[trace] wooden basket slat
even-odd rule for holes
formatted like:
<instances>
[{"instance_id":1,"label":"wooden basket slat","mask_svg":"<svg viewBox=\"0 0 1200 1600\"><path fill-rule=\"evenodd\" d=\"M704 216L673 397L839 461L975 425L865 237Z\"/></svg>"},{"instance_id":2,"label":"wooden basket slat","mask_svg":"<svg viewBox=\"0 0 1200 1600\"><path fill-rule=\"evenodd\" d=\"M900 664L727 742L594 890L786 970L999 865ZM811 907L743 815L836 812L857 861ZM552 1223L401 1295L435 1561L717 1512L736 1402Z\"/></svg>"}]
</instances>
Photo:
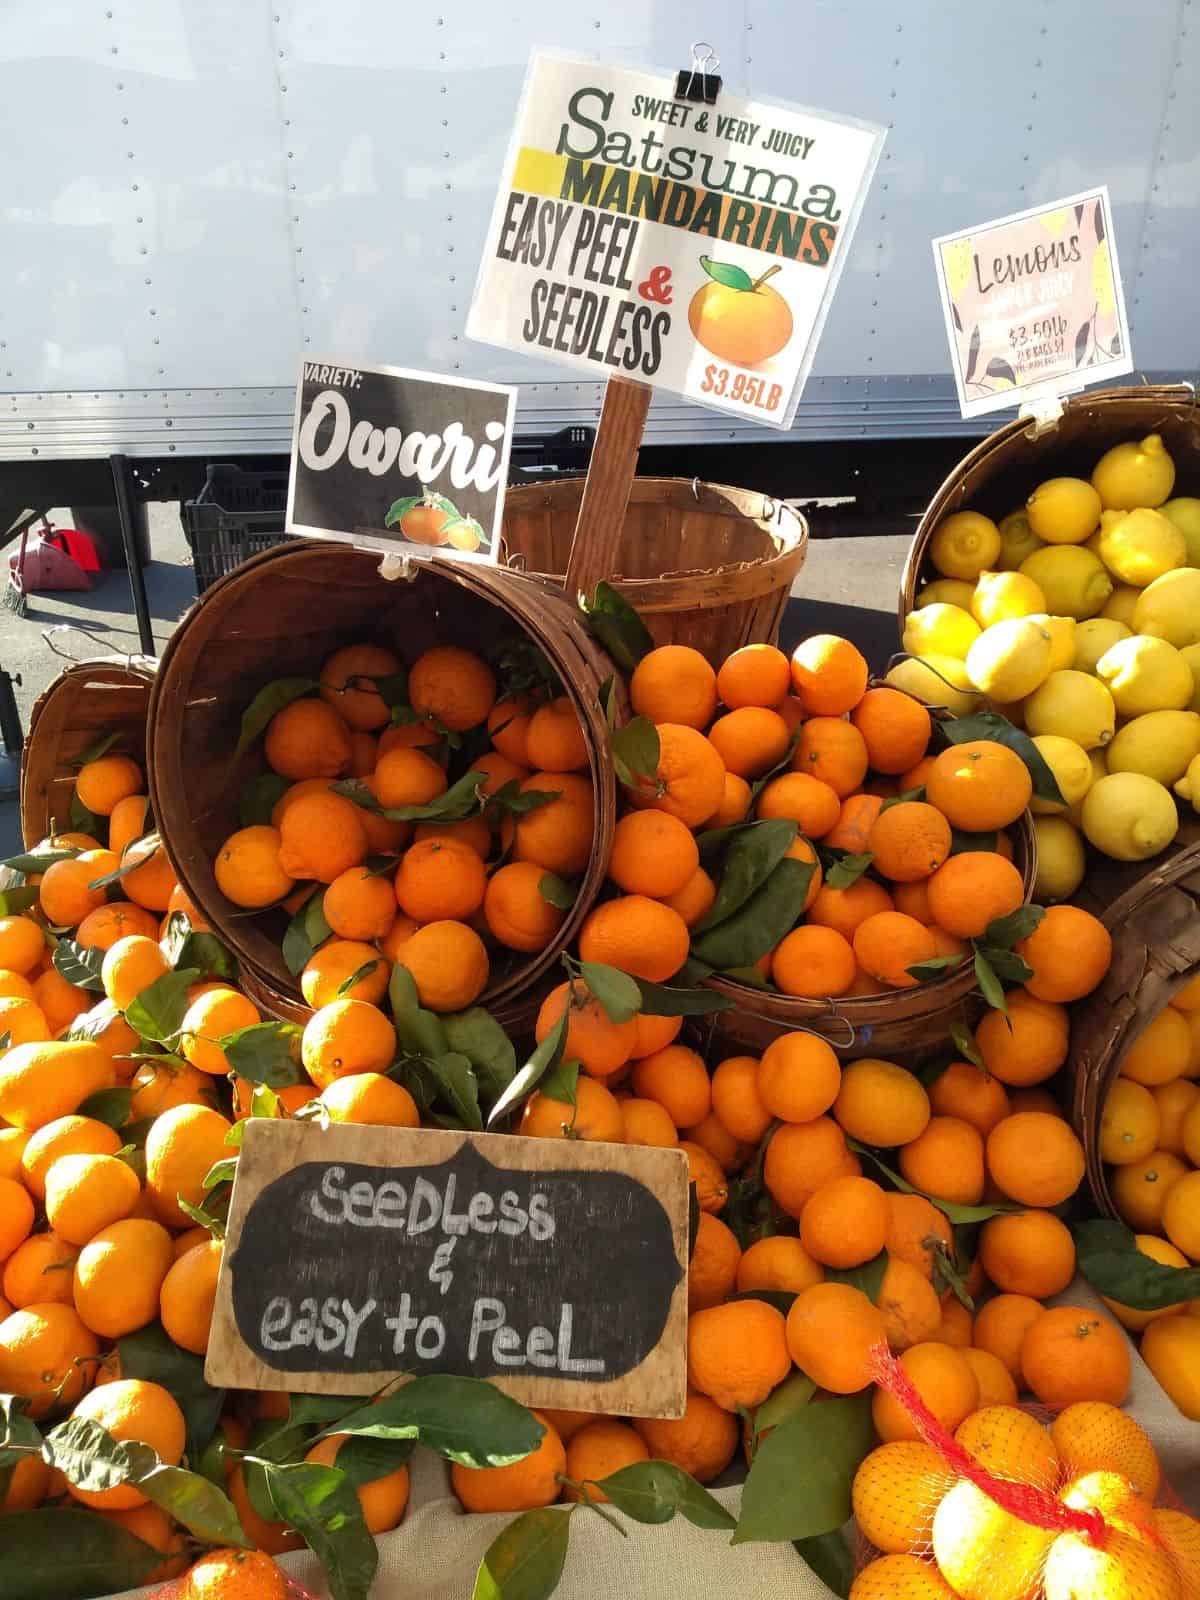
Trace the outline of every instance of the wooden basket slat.
<instances>
[{"instance_id":1,"label":"wooden basket slat","mask_svg":"<svg viewBox=\"0 0 1200 1600\"><path fill-rule=\"evenodd\" d=\"M1049 475L1089 476L1097 460L1112 445L1153 432L1160 433L1178 468L1174 495L1200 494L1200 417L1195 390L1190 386L1127 387L1082 394L1067 401L1062 419L1051 429L1039 435L1030 420L1017 418L986 438L956 465L933 496L911 542L901 580L899 611L901 629L914 604L918 587L936 575L928 565L927 551L935 530L947 515L962 509L976 509L996 519L1021 506L1037 484Z\"/></svg>"},{"instance_id":2,"label":"wooden basket slat","mask_svg":"<svg viewBox=\"0 0 1200 1600\"><path fill-rule=\"evenodd\" d=\"M642 616L657 643L688 643L717 663L743 643L775 641L791 586L804 563L808 529L801 515L780 502L747 490L680 479L637 478L634 482L624 520L613 583ZM508 489L504 511L504 540L510 562L561 583L572 545L584 479L566 479Z\"/></svg>"},{"instance_id":3,"label":"wooden basket slat","mask_svg":"<svg viewBox=\"0 0 1200 1600\"><path fill-rule=\"evenodd\" d=\"M239 759L233 760L243 710L266 683L288 675L314 676L332 650L353 642L374 642L390 647L409 663L434 643L455 643L475 649L522 631L543 649L581 713L588 739L597 815L593 856L557 942L530 959L514 956L483 997L488 1006L506 1005L529 993L577 930L603 881L616 813L615 783L598 689L613 667L588 633L576 609L554 586L516 573L432 557L415 561L411 579L389 582L379 576L380 555L343 545L312 541L278 547L250 560L213 586L187 613L166 648L153 697L149 738L152 800L180 883L247 971L292 1004L300 1003L299 986L284 964L279 946L287 918L281 912L245 917L218 891L211 865L219 845L238 827L237 796L247 779L266 769L260 739Z\"/></svg>"},{"instance_id":4,"label":"wooden basket slat","mask_svg":"<svg viewBox=\"0 0 1200 1600\"><path fill-rule=\"evenodd\" d=\"M33 707L21 762L20 798L22 833L27 846L46 838L53 821L61 831L69 829L70 806L75 786L76 770L72 763L103 734L117 731L123 736L117 748L146 766L146 724L156 662L144 657L110 656L80 661L66 668L38 698Z\"/></svg>"}]
</instances>

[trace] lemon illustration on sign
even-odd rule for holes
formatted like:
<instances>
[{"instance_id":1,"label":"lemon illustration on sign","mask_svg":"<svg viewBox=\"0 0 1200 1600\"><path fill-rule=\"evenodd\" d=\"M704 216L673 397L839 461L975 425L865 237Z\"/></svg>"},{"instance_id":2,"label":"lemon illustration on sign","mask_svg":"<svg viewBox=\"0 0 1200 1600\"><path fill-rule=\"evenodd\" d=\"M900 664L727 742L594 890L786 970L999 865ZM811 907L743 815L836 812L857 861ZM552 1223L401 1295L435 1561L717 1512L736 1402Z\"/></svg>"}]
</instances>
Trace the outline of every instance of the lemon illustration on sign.
<instances>
[{"instance_id":1,"label":"lemon illustration on sign","mask_svg":"<svg viewBox=\"0 0 1200 1600\"><path fill-rule=\"evenodd\" d=\"M1200 642L1200 570L1192 567L1179 567L1160 576L1141 591L1134 609L1134 628L1136 632L1163 639L1180 649Z\"/></svg>"},{"instance_id":2,"label":"lemon illustration on sign","mask_svg":"<svg viewBox=\"0 0 1200 1600\"><path fill-rule=\"evenodd\" d=\"M1038 612L1044 613L1046 605L1045 596L1034 580L1018 571L987 571L981 573L977 581L972 600L971 614L981 627L987 628L997 622L1025 617Z\"/></svg>"},{"instance_id":3,"label":"lemon illustration on sign","mask_svg":"<svg viewBox=\"0 0 1200 1600\"><path fill-rule=\"evenodd\" d=\"M1085 480L1072 477L1058 477L1040 484L1026 502L1026 511L1032 531L1041 539L1052 544L1077 544L1088 538L1099 524L1101 511L1100 497L1095 488Z\"/></svg>"},{"instance_id":4,"label":"lemon illustration on sign","mask_svg":"<svg viewBox=\"0 0 1200 1600\"><path fill-rule=\"evenodd\" d=\"M688 310L689 325L696 340L718 358L745 367L757 366L781 351L792 336L793 317L786 299L766 281L783 268L776 263L755 279L740 266L703 256L699 261L710 280L695 293Z\"/></svg>"},{"instance_id":5,"label":"lemon illustration on sign","mask_svg":"<svg viewBox=\"0 0 1200 1600\"><path fill-rule=\"evenodd\" d=\"M1154 711L1132 718L1116 734L1105 753L1108 772L1135 772L1152 778L1165 785L1173 784L1183 777L1195 757L1200 754L1200 714L1189 710L1168 709Z\"/></svg>"},{"instance_id":6,"label":"lemon illustration on sign","mask_svg":"<svg viewBox=\"0 0 1200 1600\"><path fill-rule=\"evenodd\" d=\"M1175 467L1160 435L1150 434L1140 441L1126 441L1113 447L1102 456L1093 471L1091 480L1105 508L1126 510L1159 506L1170 498L1175 479Z\"/></svg>"},{"instance_id":7,"label":"lemon illustration on sign","mask_svg":"<svg viewBox=\"0 0 1200 1600\"><path fill-rule=\"evenodd\" d=\"M1075 740L1058 735L1037 735L1033 741L1049 767L1058 785L1064 804L1044 799L1035 794L1030 800L1030 810L1036 814L1061 815L1081 801L1093 784L1094 772L1087 752Z\"/></svg>"},{"instance_id":8,"label":"lemon illustration on sign","mask_svg":"<svg viewBox=\"0 0 1200 1600\"><path fill-rule=\"evenodd\" d=\"M1113 698L1106 685L1091 675L1070 669L1050 673L1025 704L1025 726L1030 735L1058 735L1075 741L1087 751L1109 743L1113 735L1116 713Z\"/></svg>"},{"instance_id":9,"label":"lemon illustration on sign","mask_svg":"<svg viewBox=\"0 0 1200 1600\"><path fill-rule=\"evenodd\" d=\"M936 603L917 608L907 617L902 638L902 648L912 655L943 654L964 660L971 646L980 635L980 626L968 612L955 605Z\"/></svg>"},{"instance_id":10,"label":"lemon illustration on sign","mask_svg":"<svg viewBox=\"0 0 1200 1600\"><path fill-rule=\"evenodd\" d=\"M1179 823L1178 813L1170 792L1154 779L1130 771L1107 775L1096 782L1083 801L1082 824L1085 835L1098 849L1117 860L1138 861L1147 859L1165 848L1175 837Z\"/></svg>"},{"instance_id":11,"label":"lemon illustration on sign","mask_svg":"<svg viewBox=\"0 0 1200 1600\"><path fill-rule=\"evenodd\" d=\"M1043 547L1044 541L1035 533L1025 510L1021 509L1010 513L1002 519L998 525L1001 538L1001 550L995 566L1004 571L1017 569L1026 558Z\"/></svg>"},{"instance_id":12,"label":"lemon illustration on sign","mask_svg":"<svg viewBox=\"0 0 1200 1600\"><path fill-rule=\"evenodd\" d=\"M1161 512L1183 533L1187 548L1187 565L1200 567L1200 498L1190 497L1178 497L1167 502L1161 506Z\"/></svg>"},{"instance_id":13,"label":"lemon illustration on sign","mask_svg":"<svg viewBox=\"0 0 1200 1600\"><path fill-rule=\"evenodd\" d=\"M1051 640L1048 631L1026 618L1015 618L996 623L986 629L971 647L966 659L966 670L973 684L990 697L1003 702L1017 701L1032 693L1045 679L1049 671Z\"/></svg>"},{"instance_id":14,"label":"lemon illustration on sign","mask_svg":"<svg viewBox=\"0 0 1200 1600\"><path fill-rule=\"evenodd\" d=\"M1019 570L1037 583L1045 597L1047 610L1052 614L1070 616L1080 621L1100 613L1112 591L1112 579L1098 555L1080 545L1050 546L1046 545L1022 562Z\"/></svg>"},{"instance_id":15,"label":"lemon illustration on sign","mask_svg":"<svg viewBox=\"0 0 1200 1600\"><path fill-rule=\"evenodd\" d=\"M1160 639L1136 635L1113 645L1098 661L1095 674L1109 689L1117 710L1122 717L1137 717L1149 712L1170 709L1182 709L1190 703L1194 690L1194 684L1188 664L1175 647Z\"/></svg>"},{"instance_id":16,"label":"lemon illustration on sign","mask_svg":"<svg viewBox=\"0 0 1200 1600\"><path fill-rule=\"evenodd\" d=\"M1103 616L1084 620L1076 625L1073 642L1074 648L1073 660L1068 664L1076 670L1093 673L1100 658L1111 646L1120 640L1131 636L1132 630L1123 622Z\"/></svg>"},{"instance_id":17,"label":"lemon illustration on sign","mask_svg":"<svg viewBox=\"0 0 1200 1600\"><path fill-rule=\"evenodd\" d=\"M1107 240L1101 240L1093 257L1093 289L1099 315L1109 315L1115 310L1115 302L1112 273Z\"/></svg>"},{"instance_id":18,"label":"lemon illustration on sign","mask_svg":"<svg viewBox=\"0 0 1200 1600\"><path fill-rule=\"evenodd\" d=\"M1167 572L1183 566L1187 558L1187 547L1183 534L1167 517L1149 507L1138 507L1127 512L1105 511L1102 516L1099 538L1099 555L1110 571L1124 583L1139 588L1144 587Z\"/></svg>"},{"instance_id":19,"label":"lemon illustration on sign","mask_svg":"<svg viewBox=\"0 0 1200 1600\"><path fill-rule=\"evenodd\" d=\"M977 512L967 510L953 513L941 522L932 537L929 549L930 559L939 573L952 579L975 580L984 570L993 568L1001 546L999 529L991 519Z\"/></svg>"},{"instance_id":20,"label":"lemon illustration on sign","mask_svg":"<svg viewBox=\"0 0 1200 1600\"><path fill-rule=\"evenodd\" d=\"M1069 899L1079 887L1086 871L1086 854L1081 837L1076 827L1063 816L1034 816L1033 823L1037 846L1037 872L1033 889L1033 900L1042 904Z\"/></svg>"},{"instance_id":21,"label":"lemon illustration on sign","mask_svg":"<svg viewBox=\"0 0 1200 1600\"><path fill-rule=\"evenodd\" d=\"M971 242L968 238L949 242L942 246L943 263L950 292L952 298L957 299L966 287L970 279L972 258Z\"/></svg>"}]
</instances>

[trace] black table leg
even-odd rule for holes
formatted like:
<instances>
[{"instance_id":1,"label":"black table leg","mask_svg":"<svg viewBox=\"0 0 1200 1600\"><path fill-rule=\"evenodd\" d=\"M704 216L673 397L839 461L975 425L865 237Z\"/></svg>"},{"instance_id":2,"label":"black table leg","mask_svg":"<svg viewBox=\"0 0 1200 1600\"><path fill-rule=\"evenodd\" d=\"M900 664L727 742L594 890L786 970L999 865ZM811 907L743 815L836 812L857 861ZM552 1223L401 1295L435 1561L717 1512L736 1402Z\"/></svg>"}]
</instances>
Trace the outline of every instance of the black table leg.
<instances>
[{"instance_id":1,"label":"black table leg","mask_svg":"<svg viewBox=\"0 0 1200 1600\"><path fill-rule=\"evenodd\" d=\"M131 591L137 622L141 653L152 657L156 653L143 570L136 545L135 512L131 493L128 460L124 455L112 455L110 459L123 548L126 560Z\"/></svg>"}]
</instances>

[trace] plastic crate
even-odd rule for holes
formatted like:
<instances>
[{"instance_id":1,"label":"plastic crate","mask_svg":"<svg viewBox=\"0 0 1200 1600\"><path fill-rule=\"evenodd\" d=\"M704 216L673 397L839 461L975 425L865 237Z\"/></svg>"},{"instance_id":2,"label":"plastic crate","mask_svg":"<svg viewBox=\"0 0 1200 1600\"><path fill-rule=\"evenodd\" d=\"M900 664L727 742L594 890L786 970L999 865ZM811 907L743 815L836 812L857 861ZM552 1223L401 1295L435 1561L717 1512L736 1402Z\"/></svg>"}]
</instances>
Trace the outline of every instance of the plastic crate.
<instances>
[{"instance_id":1,"label":"plastic crate","mask_svg":"<svg viewBox=\"0 0 1200 1600\"><path fill-rule=\"evenodd\" d=\"M205 485L195 499L183 502L181 513L184 530L194 558L195 580L198 595L249 558L288 539L284 529L289 474L285 471L248 471L231 464L211 464L207 469Z\"/></svg>"}]
</instances>

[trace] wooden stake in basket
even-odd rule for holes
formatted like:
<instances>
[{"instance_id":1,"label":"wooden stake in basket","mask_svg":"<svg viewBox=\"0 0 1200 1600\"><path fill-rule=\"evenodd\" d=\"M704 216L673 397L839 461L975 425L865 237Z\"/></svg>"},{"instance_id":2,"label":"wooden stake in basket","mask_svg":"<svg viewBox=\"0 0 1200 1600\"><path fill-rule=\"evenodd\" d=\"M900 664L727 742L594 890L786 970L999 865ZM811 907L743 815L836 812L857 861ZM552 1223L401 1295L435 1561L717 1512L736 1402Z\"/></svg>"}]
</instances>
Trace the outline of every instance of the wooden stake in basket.
<instances>
[{"instance_id":1,"label":"wooden stake in basket","mask_svg":"<svg viewBox=\"0 0 1200 1600\"><path fill-rule=\"evenodd\" d=\"M598 582L612 578L625 514L637 467L637 461L651 396L651 388L617 375L607 380L601 415L590 461L564 583L568 599L582 593L590 596Z\"/></svg>"}]
</instances>

